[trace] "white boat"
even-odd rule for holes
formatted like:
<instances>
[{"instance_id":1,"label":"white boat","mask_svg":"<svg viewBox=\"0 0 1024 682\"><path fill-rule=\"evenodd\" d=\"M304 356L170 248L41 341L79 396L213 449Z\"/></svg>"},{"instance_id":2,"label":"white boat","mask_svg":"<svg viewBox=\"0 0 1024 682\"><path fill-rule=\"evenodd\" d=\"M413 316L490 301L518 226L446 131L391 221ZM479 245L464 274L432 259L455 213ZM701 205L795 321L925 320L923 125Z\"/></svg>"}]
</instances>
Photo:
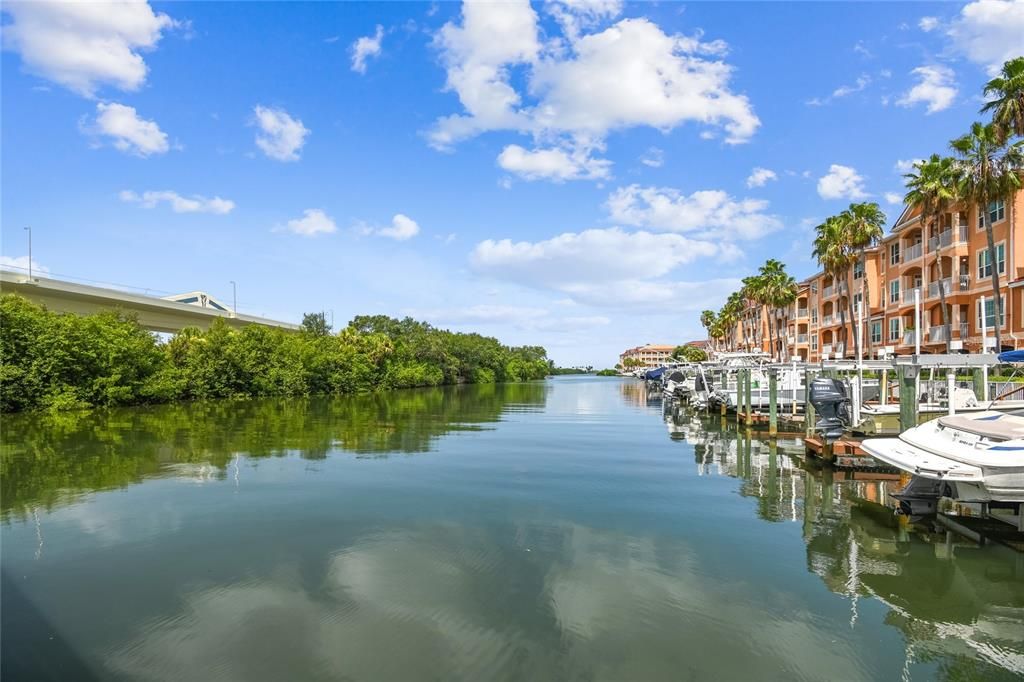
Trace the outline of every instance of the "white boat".
<instances>
[{"instance_id":1,"label":"white boat","mask_svg":"<svg viewBox=\"0 0 1024 682\"><path fill-rule=\"evenodd\" d=\"M897 438L876 438L864 440L861 445L865 451L880 461L921 478L947 485L917 485L918 490L929 489L937 496L949 497L965 502L1024 502L1024 414L987 411L941 417L906 431Z\"/></svg>"}]
</instances>

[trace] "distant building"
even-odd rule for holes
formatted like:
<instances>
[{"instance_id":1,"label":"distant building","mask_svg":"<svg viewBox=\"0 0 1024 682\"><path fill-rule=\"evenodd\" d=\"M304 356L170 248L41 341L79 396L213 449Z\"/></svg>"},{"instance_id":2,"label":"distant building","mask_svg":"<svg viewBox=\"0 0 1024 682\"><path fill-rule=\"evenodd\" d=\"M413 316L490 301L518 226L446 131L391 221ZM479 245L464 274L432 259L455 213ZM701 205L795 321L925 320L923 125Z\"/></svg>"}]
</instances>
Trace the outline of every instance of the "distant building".
<instances>
[{"instance_id":1,"label":"distant building","mask_svg":"<svg viewBox=\"0 0 1024 682\"><path fill-rule=\"evenodd\" d=\"M627 360L631 359L635 362L638 362L640 366L651 367L658 367L663 365L668 362L671 354L676 346L670 345L662 345L649 344L629 349L620 354L620 365L625 366Z\"/></svg>"},{"instance_id":2,"label":"distant building","mask_svg":"<svg viewBox=\"0 0 1024 682\"><path fill-rule=\"evenodd\" d=\"M685 344L687 346L698 348L698 349L707 351L710 345L708 340L696 340L694 341L690 341Z\"/></svg>"}]
</instances>

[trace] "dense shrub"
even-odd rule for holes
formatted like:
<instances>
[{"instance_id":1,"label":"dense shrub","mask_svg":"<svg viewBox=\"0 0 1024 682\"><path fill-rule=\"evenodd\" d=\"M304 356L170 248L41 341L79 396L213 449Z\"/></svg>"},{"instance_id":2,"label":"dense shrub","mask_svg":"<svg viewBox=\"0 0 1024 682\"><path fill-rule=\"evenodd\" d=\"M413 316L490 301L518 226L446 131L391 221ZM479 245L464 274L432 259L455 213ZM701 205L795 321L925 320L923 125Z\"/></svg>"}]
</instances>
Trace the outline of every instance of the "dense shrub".
<instances>
[{"instance_id":1,"label":"dense shrub","mask_svg":"<svg viewBox=\"0 0 1024 682\"><path fill-rule=\"evenodd\" d=\"M0 296L0 410L7 412L38 408L69 409L100 405L124 405L182 400L261 396L293 396L352 393L391 388L516 381L544 378L550 364L542 347L507 348L491 337L440 330L408 318L399 321L385 316L358 317L336 335L325 326L321 315L306 315L301 333L253 325L237 331L218 318L207 331L189 327L162 343L128 315L111 312L85 316L52 313L15 295Z\"/></svg>"}]
</instances>

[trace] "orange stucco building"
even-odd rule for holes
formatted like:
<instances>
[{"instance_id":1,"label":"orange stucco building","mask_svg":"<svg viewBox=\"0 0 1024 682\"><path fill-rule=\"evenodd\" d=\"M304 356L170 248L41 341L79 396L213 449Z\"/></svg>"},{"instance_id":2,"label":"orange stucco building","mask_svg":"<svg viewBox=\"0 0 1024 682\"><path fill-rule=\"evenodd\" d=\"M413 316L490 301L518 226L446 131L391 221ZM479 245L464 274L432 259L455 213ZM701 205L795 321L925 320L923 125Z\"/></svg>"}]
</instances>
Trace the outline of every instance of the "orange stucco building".
<instances>
[{"instance_id":1,"label":"orange stucco building","mask_svg":"<svg viewBox=\"0 0 1024 682\"><path fill-rule=\"evenodd\" d=\"M848 275L846 285L821 272L801 282L797 299L789 308L765 311L751 302L732 333L735 348L770 350L769 325L775 325L774 342L783 357L796 356L808 361L855 357L853 323L847 318L844 332L843 315L849 318L848 295L855 308L863 306L862 348L864 358L915 352L915 296L920 306L920 344L922 353L946 352L946 341L939 287L944 291L952 351L981 351L981 305L984 297L989 343L993 343L996 318L991 279L992 267L999 273L1003 310L1001 329L1003 348L1024 348L1024 229L1020 223L1024 212L1024 191L1017 191L1011 201L994 201L988 208L995 240L995 257L990 257L986 235L977 207L957 206L941 215L936 224L923 225L917 210L905 209L880 243L868 250L863 268L858 264Z\"/></svg>"}]
</instances>

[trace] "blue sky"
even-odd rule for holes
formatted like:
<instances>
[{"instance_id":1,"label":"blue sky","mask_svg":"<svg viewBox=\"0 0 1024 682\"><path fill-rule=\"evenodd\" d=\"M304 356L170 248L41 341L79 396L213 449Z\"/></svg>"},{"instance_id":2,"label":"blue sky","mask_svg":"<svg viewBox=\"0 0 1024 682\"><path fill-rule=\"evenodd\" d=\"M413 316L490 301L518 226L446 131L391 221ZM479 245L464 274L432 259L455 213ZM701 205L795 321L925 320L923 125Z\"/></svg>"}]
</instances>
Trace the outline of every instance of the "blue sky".
<instances>
[{"instance_id":1,"label":"blue sky","mask_svg":"<svg viewBox=\"0 0 1024 682\"><path fill-rule=\"evenodd\" d=\"M696 316L714 307L767 257L781 258L798 279L814 272L809 237L813 224L854 200L873 199L895 220L902 186L898 164L939 151L977 119L982 86L992 68L1024 49L1024 2L986 0L970 3L622 3L612 0L540 3L136 3L122 6L5 3L2 32L2 255L4 265L26 265L26 225L32 225L36 266L58 275L174 293L202 288L230 302L230 280L237 281L239 310L291 320L310 310L332 310L337 327L358 313L410 314L443 327L488 333L508 343L542 343L559 364L612 365L621 349L646 342L669 343L703 337Z\"/></svg>"}]
</instances>

